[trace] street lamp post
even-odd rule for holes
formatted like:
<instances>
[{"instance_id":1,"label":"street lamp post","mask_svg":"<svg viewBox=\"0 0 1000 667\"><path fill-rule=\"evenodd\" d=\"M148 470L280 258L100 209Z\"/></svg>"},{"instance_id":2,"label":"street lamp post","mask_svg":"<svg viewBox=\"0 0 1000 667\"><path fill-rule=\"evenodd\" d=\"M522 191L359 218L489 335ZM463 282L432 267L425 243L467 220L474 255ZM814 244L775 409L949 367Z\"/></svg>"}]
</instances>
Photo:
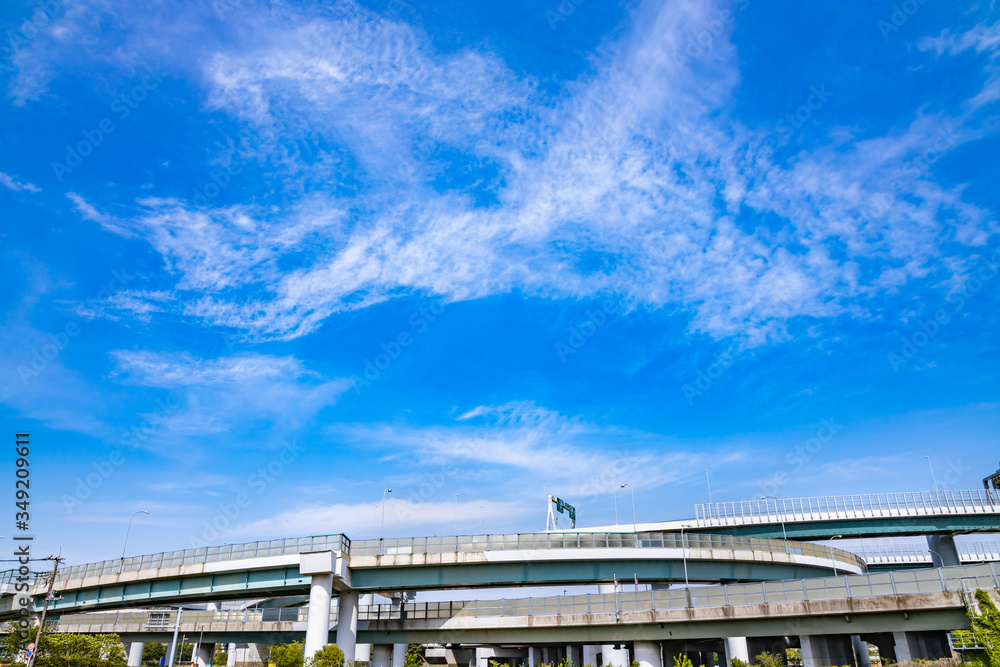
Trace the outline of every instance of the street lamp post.
<instances>
[{"instance_id":1,"label":"street lamp post","mask_svg":"<svg viewBox=\"0 0 1000 667\"><path fill-rule=\"evenodd\" d=\"M925 456L931 473L934 490L936 493L938 490L938 486L934 472L929 456Z\"/></svg>"},{"instance_id":2,"label":"street lamp post","mask_svg":"<svg viewBox=\"0 0 1000 667\"><path fill-rule=\"evenodd\" d=\"M687 551L687 544L685 540L684 532L685 528L690 528L690 525L685 524L681 526L680 532L682 552L682 559L684 572L686 597L687 601L687 606L691 607L691 598L688 574L687 561L686 555Z\"/></svg>"},{"instance_id":3,"label":"street lamp post","mask_svg":"<svg viewBox=\"0 0 1000 667\"><path fill-rule=\"evenodd\" d=\"M139 510L132 513L129 518L126 535L123 545L123 549L120 564L119 576L122 573L124 565L124 561L127 545L127 541L129 536L131 523L133 518L136 514L140 513L148 515L149 511Z\"/></svg>"},{"instance_id":4,"label":"street lamp post","mask_svg":"<svg viewBox=\"0 0 1000 667\"><path fill-rule=\"evenodd\" d=\"M383 493L383 497L381 507L381 515L380 534L379 547L380 555L382 554L382 550L384 538L384 524L385 506L386 494L390 493L392 492L391 488L386 488Z\"/></svg>"},{"instance_id":5,"label":"street lamp post","mask_svg":"<svg viewBox=\"0 0 1000 667\"><path fill-rule=\"evenodd\" d=\"M776 503L776 514L778 517L782 527L783 539L785 543L786 553L787 551L787 535L785 527L785 523L778 504L778 499L773 496L762 496L761 499L774 499Z\"/></svg>"},{"instance_id":6,"label":"street lamp post","mask_svg":"<svg viewBox=\"0 0 1000 667\"><path fill-rule=\"evenodd\" d=\"M828 548L830 555L831 560L833 564L834 576L838 576L836 561L832 549L832 543L835 539L842 538L844 535L837 535L830 538L831 544L828 544Z\"/></svg>"},{"instance_id":7,"label":"street lamp post","mask_svg":"<svg viewBox=\"0 0 1000 667\"><path fill-rule=\"evenodd\" d=\"M621 488L628 487L631 493L631 498L633 513L633 518L634 540L636 546L639 546L638 540L637 529L636 516L634 496L634 490L632 486L628 483L621 484Z\"/></svg>"}]
</instances>

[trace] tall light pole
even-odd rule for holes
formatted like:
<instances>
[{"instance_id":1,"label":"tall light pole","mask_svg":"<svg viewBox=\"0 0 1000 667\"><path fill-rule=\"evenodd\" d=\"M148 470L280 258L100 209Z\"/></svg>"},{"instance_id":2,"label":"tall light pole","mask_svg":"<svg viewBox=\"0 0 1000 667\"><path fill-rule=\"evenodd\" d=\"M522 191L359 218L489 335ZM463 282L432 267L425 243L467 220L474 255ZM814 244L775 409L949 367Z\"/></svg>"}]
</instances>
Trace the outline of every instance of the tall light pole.
<instances>
[{"instance_id":1,"label":"tall light pole","mask_svg":"<svg viewBox=\"0 0 1000 667\"><path fill-rule=\"evenodd\" d=\"M835 539L842 538L844 535L837 535L830 538L831 544L828 544L828 548L830 555L831 560L833 564L834 576L838 576L836 561L832 549L832 543Z\"/></svg>"},{"instance_id":2,"label":"tall light pole","mask_svg":"<svg viewBox=\"0 0 1000 667\"><path fill-rule=\"evenodd\" d=\"M687 603L689 608L691 605L691 599L686 555L687 551L687 545L685 539L684 532L685 528L690 528L691 526L686 524L682 524L680 533L681 539L682 557L684 572Z\"/></svg>"},{"instance_id":3,"label":"tall light pole","mask_svg":"<svg viewBox=\"0 0 1000 667\"><path fill-rule=\"evenodd\" d=\"M132 513L129 518L121 559L120 565L119 576L123 570L125 554L127 546L127 541L129 536L131 523L134 516L140 513L148 515L149 511L139 510Z\"/></svg>"},{"instance_id":4,"label":"tall light pole","mask_svg":"<svg viewBox=\"0 0 1000 667\"><path fill-rule=\"evenodd\" d=\"M705 468L706 477L708 492L709 504L712 504L712 498L710 481L709 470Z\"/></svg>"},{"instance_id":5,"label":"tall light pole","mask_svg":"<svg viewBox=\"0 0 1000 667\"><path fill-rule=\"evenodd\" d=\"M931 473L934 489L936 493L938 490L938 486L931 462L929 456L925 456Z\"/></svg>"},{"instance_id":6,"label":"tall light pole","mask_svg":"<svg viewBox=\"0 0 1000 667\"><path fill-rule=\"evenodd\" d=\"M634 490L632 486L628 483L621 484L621 488L627 487L630 488L633 513L633 518L634 540L636 546L638 546L638 541L637 528L635 507L634 496Z\"/></svg>"},{"instance_id":7,"label":"tall light pole","mask_svg":"<svg viewBox=\"0 0 1000 667\"><path fill-rule=\"evenodd\" d=\"M781 523L782 528L783 538L785 543L786 553L788 548L787 543L787 534L785 529L785 525L784 521L783 516L780 512L777 498L773 496L762 496L761 499L774 499L776 502L776 513Z\"/></svg>"},{"instance_id":8,"label":"tall light pole","mask_svg":"<svg viewBox=\"0 0 1000 667\"><path fill-rule=\"evenodd\" d=\"M380 553L384 537L384 524L385 508L386 494L390 493L392 492L391 488L386 488L383 493L383 497L381 507L381 516L380 539Z\"/></svg>"}]
</instances>

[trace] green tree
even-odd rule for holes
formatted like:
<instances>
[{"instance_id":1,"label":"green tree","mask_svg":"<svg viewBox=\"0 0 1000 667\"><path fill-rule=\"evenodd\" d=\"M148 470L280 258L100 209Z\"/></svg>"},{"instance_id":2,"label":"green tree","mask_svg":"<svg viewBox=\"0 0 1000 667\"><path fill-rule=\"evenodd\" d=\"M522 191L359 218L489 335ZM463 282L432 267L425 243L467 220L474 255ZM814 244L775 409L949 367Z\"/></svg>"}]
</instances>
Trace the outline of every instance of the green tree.
<instances>
[{"instance_id":1,"label":"green tree","mask_svg":"<svg viewBox=\"0 0 1000 667\"><path fill-rule=\"evenodd\" d=\"M212 664L217 667L224 667L228 662L228 654L225 652L220 652L215 655L213 659Z\"/></svg>"},{"instance_id":2,"label":"green tree","mask_svg":"<svg viewBox=\"0 0 1000 667\"><path fill-rule=\"evenodd\" d=\"M303 667L304 663L304 643L301 641L288 644L278 645L272 646L270 650L270 663L272 663L277 667Z\"/></svg>"},{"instance_id":3,"label":"green tree","mask_svg":"<svg viewBox=\"0 0 1000 667\"><path fill-rule=\"evenodd\" d=\"M343 667L344 663L344 652L335 644L328 644L316 652L309 662L309 667Z\"/></svg>"},{"instance_id":4,"label":"green tree","mask_svg":"<svg viewBox=\"0 0 1000 667\"><path fill-rule=\"evenodd\" d=\"M786 667L786 660L784 655L765 651L757 655L755 659L756 664L762 667Z\"/></svg>"},{"instance_id":5,"label":"green tree","mask_svg":"<svg viewBox=\"0 0 1000 667\"><path fill-rule=\"evenodd\" d=\"M422 653L424 647L420 644L408 644L404 658L403 667L424 667L424 661Z\"/></svg>"},{"instance_id":6,"label":"green tree","mask_svg":"<svg viewBox=\"0 0 1000 667\"><path fill-rule=\"evenodd\" d=\"M158 665L160 658L166 658L166 646L163 644L150 642L145 644L142 657L142 663L145 664Z\"/></svg>"},{"instance_id":7,"label":"green tree","mask_svg":"<svg viewBox=\"0 0 1000 667\"><path fill-rule=\"evenodd\" d=\"M1000 667L1000 612L987 593L981 589L977 589L975 593L975 606L971 601L967 606L967 614L970 620L970 629L978 645L984 647L985 660L990 667Z\"/></svg>"}]
</instances>

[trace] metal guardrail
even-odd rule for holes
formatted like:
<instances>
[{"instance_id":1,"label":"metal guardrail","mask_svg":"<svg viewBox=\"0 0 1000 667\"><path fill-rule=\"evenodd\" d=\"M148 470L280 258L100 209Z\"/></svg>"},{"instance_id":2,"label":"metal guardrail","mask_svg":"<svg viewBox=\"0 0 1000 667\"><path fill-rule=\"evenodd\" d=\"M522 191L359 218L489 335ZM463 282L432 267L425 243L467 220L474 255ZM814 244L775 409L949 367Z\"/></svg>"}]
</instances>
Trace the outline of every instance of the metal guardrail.
<instances>
[{"instance_id":1,"label":"metal guardrail","mask_svg":"<svg viewBox=\"0 0 1000 667\"><path fill-rule=\"evenodd\" d=\"M697 526L702 527L744 524L813 521L844 519L969 514L989 514L1000 513L1000 501L987 489L964 491L939 491L816 497L810 498L768 499L709 504L699 504L695 506Z\"/></svg>"},{"instance_id":2,"label":"metal guardrail","mask_svg":"<svg viewBox=\"0 0 1000 667\"><path fill-rule=\"evenodd\" d=\"M691 588L691 606L696 608L874 597L946 592L967 592L977 588L1000 589L1000 580L994 563L973 565L809 579L723 585ZM681 588L619 594L619 604L613 594L592 594L539 598L379 604L359 607L359 621L394 620L442 620L464 617L530 616L685 609L689 606L686 591ZM177 612L105 612L62 616L58 621L60 627L123 623L158 628L173 628ZM265 610L231 610L227 611L183 611L181 623L260 623ZM299 623L307 620L308 608L300 608L295 615ZM155 625L146 619L149 614L158 614ZM335 621L337 604L335 600L331 622Z\"/></svg>"},{"instance_id":3,"label":"metal guardrail","mask_svg":"<svg viewBox=\"0 0 1000 667\"><path fill-rule=\"evenodd\" d=\"M967 630L956 630L948 633L948 640L950 648L955 651L970 650L985 650L985 647L980 645L972 632Z\"/></svg>"},{"instance_id":4,"label":"metal guardrail","mask_svg":"<svg viewBox=\"0 0 1000 667\"><path fill-rule=\"evenodd\" d=\"M317 536L254 542L167 552L121 559L109 560L69 567L60 570L57 575L57 583L64 583L72 580L144 570L253 558L294 554L311 551L322 551L327 550L349 552L350 540L341 534ZM36 585L47 584L49 574L40 574L36 579Z\"/></svg>"},{"instance_id":5,"label":"metal guardrail","mask_svg":"<svg viewBox=\"0 0 1000 667\"><path fill-rule=\"evenodd\" d=\"M639 533L637 541L635 533L553 533L437 537L352 541L341 535L334 535L272 541L170 552L121 560L111 560L66 568L57 574L57 583L126 572L266 556L282 555L321 550L344 551L354 557L385 555L396 555L496 551L528 551L568 549L661 548L712 549L796 554L834 560L861 568L865 567L863 559L850 552L821 545L784 540L694 533L684 533L682 542L680 533ZM48 574L36 577L36 587L48 584Z\"/></svg>"}]
</instances>

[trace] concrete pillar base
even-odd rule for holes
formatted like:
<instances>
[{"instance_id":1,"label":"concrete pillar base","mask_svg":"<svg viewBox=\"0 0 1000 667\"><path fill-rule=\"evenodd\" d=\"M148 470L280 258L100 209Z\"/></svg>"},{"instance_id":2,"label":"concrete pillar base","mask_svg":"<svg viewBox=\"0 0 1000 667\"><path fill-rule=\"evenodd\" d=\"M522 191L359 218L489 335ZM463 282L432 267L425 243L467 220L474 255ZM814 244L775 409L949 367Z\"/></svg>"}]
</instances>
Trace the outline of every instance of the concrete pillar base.
<instances>
[{"instance_id":1,"label":"concrete pillar base","mask_svg":"<svg viewBox=\"0 0 1000 667\"><path fill-rule=\"evenodd\" d=\"M750 662L748 647L746 637L729 637L725 639L725 645L726 661L727 667L732 667L732 660L735 658L749 664Z\"/></svg>"},{"instance_id":2,"label":"concrete pillar base","mask_svg":"<svg viewBox=\"0 0 1000 667\"><path fill-rule=\"evenodd\" d=\"M868 643L862 640L859 635L852 635L851 638L852 646L858 667L871 667L871 661L869 651Z\"/></svg>"},{"instance_id":3,"label":"concrete pillar base","mask_svg":"<svg viewBox=\"0 0 1000 667\"><path fill-rule=\"evenodd\" d=\"M633 643L635 661L639 662L640 667L664 667L661 660L660 642L646 641L637 641Z\"/></svg>"},{"instance_id":4,"label":"concrete pillar base","mask_svg":"<svg viewBox=\"0 0 1000 667\"><path fill-rule=\"evenodd\" d=\"M129 646L127 658L127 667L138 667L141 665L145 642L132 642Z\"/></svg>"}]
</instances>

